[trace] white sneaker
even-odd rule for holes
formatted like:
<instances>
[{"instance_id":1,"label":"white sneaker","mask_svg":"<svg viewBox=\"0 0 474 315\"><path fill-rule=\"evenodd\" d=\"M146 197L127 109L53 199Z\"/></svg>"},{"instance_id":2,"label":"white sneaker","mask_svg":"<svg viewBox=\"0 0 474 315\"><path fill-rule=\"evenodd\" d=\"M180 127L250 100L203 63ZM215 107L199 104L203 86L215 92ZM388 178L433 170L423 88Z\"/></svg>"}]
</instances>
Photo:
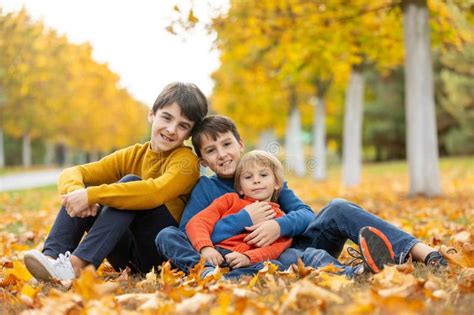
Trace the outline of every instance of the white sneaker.
<instances>
[{"instance_id":1,"label":"white sneaker","mask_svg":"<svg viewBox=\"0 0 474 315\"><path fill-rule=\"evenodd\" d=\"M25 265L28 270L37 280L50 281L54 279L63 280L71 280L76 278L74 270L69 259L70 255L71 255L69 251L64 254L59 254L59 257L55 260L46 256L40 252L32 250L26 253L24 257L24 261Z\"/></svg>"}]
</instances>

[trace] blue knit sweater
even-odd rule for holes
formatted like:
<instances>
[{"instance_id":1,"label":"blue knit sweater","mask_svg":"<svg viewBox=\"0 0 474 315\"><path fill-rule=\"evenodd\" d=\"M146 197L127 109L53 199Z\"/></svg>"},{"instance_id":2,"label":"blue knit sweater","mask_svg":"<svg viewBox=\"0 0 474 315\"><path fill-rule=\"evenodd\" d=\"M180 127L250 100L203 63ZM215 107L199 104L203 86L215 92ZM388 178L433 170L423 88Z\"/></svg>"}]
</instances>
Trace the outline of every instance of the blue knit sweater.
<instances>
[{"instance_id":1,"label":"blue knit sweater","mask_svg":"<svg viewBox=\"0 0 474 315\"><path fill-rule=\"evenodd\" d=\"M217 198L229 192L235 192L233 184L234 179L224 179L214 175L210 177L201 176L198 182L195 186L184 210L180 223L180 229L184 231L187 223L195 214L206 208ZM288 186L285 182L281 191L278 202L281 208L287 215L274 219L280 224L281 236L289 237L293 237L302 233L306 228L315 215L311 208L301 201ZM243 232L245 228L253 225L250 217L246 209L242 209L235 214L224 217L216 224L211 237L212 243L216 244L232 236L237 235Z\"/></svg>"}]
</instances>

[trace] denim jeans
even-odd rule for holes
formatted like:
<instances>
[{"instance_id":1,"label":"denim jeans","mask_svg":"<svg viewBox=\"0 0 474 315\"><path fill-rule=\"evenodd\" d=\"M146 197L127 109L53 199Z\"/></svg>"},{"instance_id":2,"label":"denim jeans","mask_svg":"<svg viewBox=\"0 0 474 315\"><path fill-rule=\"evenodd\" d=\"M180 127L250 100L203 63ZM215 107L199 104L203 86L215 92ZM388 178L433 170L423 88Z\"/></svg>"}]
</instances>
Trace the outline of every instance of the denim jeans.
<instances>
[{"instance_id":1,"label":"denim jeans","mask_svg":"<svg viewBox=\"0 0 474 315\"><path fill-rule=\"evenodd\" d=\"M145 273L150 271L152 267L160 265L164 259L156 250L154 239L157 233L167 226L177 226L177 222L169 212L165 205L149 210L121 210L106 206L102 207L96 216L83 218L69 216L62 206L44 245L43 252L46 256L56 257L61 253L69 251L74 255L92 264L97 268L106 257L116 270L124 269L128 266L135 272ZM137 175L127 175L118 182L125 182L141 180ZM83 238L86 231L87 235Z\"/></svg>"},{"instance_id":2,"label":"denim jeans","mask_svg":"<svg viewBox=\"0 0 474 315\"><path fill-rule=\"evenodd\" d=\"M287 266L295 262L298 257L302 258L304 263L311 267L312 256L316 253L311 254L305 251L309 248L323 250L334 258L339 257L345 242L349 239L358 245L358 236L360 229L366 226L371 226L377 228L385 234L392 244L396 262L401 263L405 261L413 246L420 241L412 236L389 223L372 214L367 212L357 205L349 202L343 199L335 199L323 208L314 218L303 233L293 239L292 247L283 253L279 258L283 265ZM297 254L294 249L301 250ZM328 257L322 261L330 260Z\"/></svg>"},{"instance_id":3,"label":"denim jeans","mask_svg":"<svg viewBox=\"0 0 474 315\"><path fill-rule=\"evenodd\" d=\"M167 227L158 234L156 238L156 245L158 249L166 258L170 260L173 266L178 268L187 273L200 261L201 256L194 248L185 233L176 227ZM233 269L225 275L225 279L238 278L243 275L253 275L263 268L263 262L261 262L244 267ZM216 248L223 257L232 251L216 246ZM270 262L276 264L281 271L283 267L281 263L273 260ZM208 262L205 262L205 267L216 267Z\"/></svg>"}]
</instances>

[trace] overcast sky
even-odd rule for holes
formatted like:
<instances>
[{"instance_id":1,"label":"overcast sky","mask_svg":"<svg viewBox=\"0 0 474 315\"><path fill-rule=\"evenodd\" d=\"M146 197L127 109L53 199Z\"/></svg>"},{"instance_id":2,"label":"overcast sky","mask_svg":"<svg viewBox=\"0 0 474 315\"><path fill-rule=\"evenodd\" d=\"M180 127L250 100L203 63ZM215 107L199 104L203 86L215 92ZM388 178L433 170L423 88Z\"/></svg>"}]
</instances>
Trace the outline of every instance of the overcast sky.
<instances>
[{"instance_id":1,"label":"overcast sky","mask_svg":"<svg viewBox=\"0 0 474 315\"><path fill-rule=\"evenodd\" d=\"M218 52L211 51L212 39L204 30L196 30L184 40L165 31L175 13L172 9L175 3L180 3L183 9L189 1L182 0L39 0L3 0L0 6L7 12L18 11L23 5L34 19L40 19L49 27L53 28L62 34L66 34L71 42L76 43L90 42L93 47L93 58L100 62L107 62L110 68L121 77L121 85L127 88L132 95L146 104L151 105L162 88L171 81L179 81L192 82L198 85L206 95L210 95L213 85L210 75L218 66ZM203 19L210 15L208 1L204 0L195 0L197 15ZM213 4L226 4L227 0L212 0Z\"/></svg>"}]
</instances>

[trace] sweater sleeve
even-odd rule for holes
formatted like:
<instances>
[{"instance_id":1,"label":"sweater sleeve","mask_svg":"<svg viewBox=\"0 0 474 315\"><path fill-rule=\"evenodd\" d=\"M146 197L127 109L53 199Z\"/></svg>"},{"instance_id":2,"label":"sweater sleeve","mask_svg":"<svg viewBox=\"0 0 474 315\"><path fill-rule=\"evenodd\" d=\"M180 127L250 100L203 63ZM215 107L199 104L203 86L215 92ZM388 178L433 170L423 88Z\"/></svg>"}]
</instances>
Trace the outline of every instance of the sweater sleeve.
<instances>
[{"instance_id":1,"label":"sweater sleeve","mask_svg":"<svg viewBox=\"0 0 474 315\"><path fill-rule=\"evenodd\" d=\"M129 163L127 157L133 154L134 147L133 146L115 152L106 156L99 161L73 167L63 170L59 177L58 186L60 194L66 194L76 190L84 188L87 185L94 185L107 184L116 182L126 175L123 172L123 165Z\"/></svg>"},{"instance_id":2,"label":"sweater sleeve","mask_svg":"<svg viewBox=\"0 0 474 315\"><path fill-rule=\"evenodd\" d=\"M95 203L104 204L115 208L131 210L152 209L177 198L181 195L188 194L198 179L199 175L197 158L189 149L183 149L173 153L169 156L166 168L162 175L156 178L151 178L144 180L120 183L104 184L97 186L87 188L88 193L89 203Z\"/></svg>"},{"instance_id":3,"label":"sweater sleeve","mask_svg":"<svg viewBox=\"0 0 474 315\"><path fill-rule=\"evenodd\" d=\"M217 222L214 228L211 238L214 244L220 243L222 241L231 237L242 233L245 231L245 227L248 227L253 225L251 218L247 211L244 208L234 214L226 216Z\"/></svg>"},{"instance_id":4,"label":"sweater sleeve","mask_svg":"<svg viewBox=\"0 0 474 315\"><path fill-rule=\"evenodd\" d=\"M214 199L210 192L214 189L211 187L212 183L206 176L199 177L198 183L194 187L184 209L182 217L180 223L179 228L183 231L185 231L185 228L190 219L192 218L202 210L206 208L211 204Z\"/></svg>"},{"instance_id":5,"label":"sweater sleeve","mask_svg":"<svg viewBox=\"0 0 474 315\"><path fill-rule=\"evenodd\" d=\"M279 218L275 219L279 224L281 229L281 236L292 237L301 234L307 227L315 215L311 208L300 200L291 189L288 188L287 182L285 182L279 196L278 204L283 211L285 211L286 215Z\"/></svg>"},{"instance_id":6,"label":"sweater sleeve","mask_svg":"<svg viewBox=\"0 0 474 315\"><path fill-rule=\"evenodd\" d=\"M252 264L268 260L273 260L278 258L284 250L291 246L292 239L286 238L280 238L271 245L246 251L246 252L242 253L249 257Z\"/></svg>"},{"instance_id":7,"label":"sweater sleeve","mask_svg":"<svg viewBox=\"0 0 474 315\"><path fill-rule=\"evenodd\" d=\"M205 209L196 214L195 216L190 219L186 226L186 233L194 248L199 252L204 247L209 246L213 246L210 236L214 228L215 223L217 222L230 207L231 197L230 199L230 194L226 194L215 200Z\"/></svg>"}]
</instances>

